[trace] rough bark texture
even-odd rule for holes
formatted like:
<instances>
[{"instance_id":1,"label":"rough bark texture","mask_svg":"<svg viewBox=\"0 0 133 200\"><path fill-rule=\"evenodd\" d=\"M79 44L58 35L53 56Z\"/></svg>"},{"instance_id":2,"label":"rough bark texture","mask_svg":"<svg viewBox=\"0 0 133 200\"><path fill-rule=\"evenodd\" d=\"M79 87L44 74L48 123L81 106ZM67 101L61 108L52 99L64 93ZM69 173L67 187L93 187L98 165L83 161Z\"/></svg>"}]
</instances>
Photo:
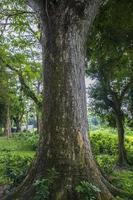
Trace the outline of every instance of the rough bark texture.
<instances>
[{"instance_id":1,"label":"rough bark texture","mask_svg":"<svg viewBox=\"0 0 133 200\"><path fill-rule=\"evenodd\" d=\"M15 193L3 199L13 199L18 198L24 200L32 200L35 193L35 190L33 186L33 182L40 177L47 177L47 170L54 168L58 174L50 190L49 200L81 200L75 193L75 186L82 180L86 180L93 183L100 188L101 192L96 198L100 200L111 200L113 198L106 186L102 181L101 174L94 161L91 150L87 130L88 126L87 121L87 115L85 89L85 45L89 28L98 10L99 5L99 1L95 0L91 1L55 1L46 1L41 9L41 16L43 31L42 29L43 34L42 39L44 63L44 99L43 104L44 110L43 123L44 127L41 136L40 145L38 150L37 157L23 184L19 187Z\"/></svg>"},{"instance_id":2,"label":"rough bark texture","mask_svg":"<svg viewBox=\"0 0 133 200\"><path fill-rule=\"evenodd\" d=\"M125 144L125 135L124 131L123 118L122 114L120 111L116 113L116 122L118 133L118 156L117 167L121 167L119 168L126 167L127 165L127 158L126 153L125 146L124 142Z\"/></svg>"}]
</instances>

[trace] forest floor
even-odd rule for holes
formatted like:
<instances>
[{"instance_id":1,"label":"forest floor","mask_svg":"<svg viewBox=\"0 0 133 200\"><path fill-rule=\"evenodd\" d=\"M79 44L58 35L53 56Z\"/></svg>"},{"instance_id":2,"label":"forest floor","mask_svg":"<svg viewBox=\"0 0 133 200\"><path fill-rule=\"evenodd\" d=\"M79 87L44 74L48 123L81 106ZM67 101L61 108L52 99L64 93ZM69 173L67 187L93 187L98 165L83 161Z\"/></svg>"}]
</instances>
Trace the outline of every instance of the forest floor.
<instances>
[{"instance_id":1,"label":"forest floor","mask_svg":"<svg viewBox=\"0 0 133 200\"><path fill-rule=\"evenodd\" d=\"M115 169L115 165L117 161L117 156L118 152L117 147L118 140L117 133L115 129L103 128L102 129L96 130L91 131L90 135L91 137L91 144L93 153L96 159L102 170L107 176L111 183L117 187L129 193L133 193L133 131L129 129L126 129L125 144L129 165L125 168L117 170ZM126 199L127 198L123 199L126 200ZM128 199L131 200L133 199Z\"/></svg>"},{"instance_id":2,"label":"forest floor","mask_svg":"<svg viewBox=\"0 0 133 200\"><path fill-rule=\"evenodd\" d=\"M130 193L133 191L133 134L130 130L127 134L125 141L125 144L129 161L131 162L130 166L124 169L120 170L114 170L114 166L116 162L117 158L117 135L115 130L113 131L110 129L101 129L99 130L91 131L91 143L93 152L95 157L101 168L105 173L108 177L111 183L117 187L122 189ZM20 184L20 183L24 178L28 168L34 157L36 151L35 150L37 146L38 136L31 134L24 134L7 139L6 137L0 137L0 197L5 188L11 185L11 188Z\"/></svg>"}]
</instances>

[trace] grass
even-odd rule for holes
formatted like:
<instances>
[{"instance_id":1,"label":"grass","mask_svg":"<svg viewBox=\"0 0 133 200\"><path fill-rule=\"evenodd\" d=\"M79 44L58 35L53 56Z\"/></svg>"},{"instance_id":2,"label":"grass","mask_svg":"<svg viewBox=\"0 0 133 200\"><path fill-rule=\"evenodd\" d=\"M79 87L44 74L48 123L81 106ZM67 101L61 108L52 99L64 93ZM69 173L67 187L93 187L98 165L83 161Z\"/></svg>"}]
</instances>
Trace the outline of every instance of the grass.
<instances>
[{"instance_id":1,"label":"grass","mask_svg":"<svg viewBox=\"0 0 133 200\"><path fill-rule=\"evenodd\" d=\"M132 193L133 187L133 171L130 169L132 168L119 171L116 171L112 170L116 160L117 156L116 157L117 141L117 134L116 130L112 129L99 129L101 130L96 130L91 132L91 139L93 143L92 147L94 148L95 156L97 161L101 167L106 173L110 179L112 184L119 188L124 190L130 193ZM5 174L5 160L7 160L11 157L13 161L11 159L11 167L15 168L15 169L18 174L17 170L22 170L20 165L19 167L19 158L23 160L29 158L33 158L35 154L35 152L31 146L32 145L26 141L25 138L21 137L15 137L8 139L4 137L0 137L0 185L6 184L10 183L9 179ZM133 156L133 132L128 130L127 132L126 139L126 147L131 156L132 154ZM18 164L19 169L17 167Z\"/></svg>"},{"instance_id":2,"label":"grass","mask_svg":"<svg viewBox=\"0 0 133 200\"><path fill-rule=\"evenodd\" d=\"M7 139L6 137L0 137L0 185L7 184L10 182L8 178L5 175L5 167L7 167L6 164L7 159L10 158L14 159L14 163L12 165L14 166L15 164L16 166L19 161L18 159L20 158L20 160L22 160L30 158L34 158L35 153L36 152L32 150L31 146L27 141L17 138L11 138ZM15 162L16 157L17 159Z\"/></svg>"},{"instance_id":3,"label":"grass","mask_svg":"<svg viewBox=\"0 0 133 200\"><path fill-rule=\"evenodd\" d=\"M113 184L119 188L120 188L127 192L132 193L133 189L133 171L131 171L127 169L128 170L114 171L112 174L112 184Z\"/></svg>"},{"instance_id":4,"label":"grass","mask_svg":"<svg viewBox=\"0 0 133 200\"><path fill-rule=\"evenodd\" d=\"M25 141L20 140L16 138L12 138L8 139L5 137L0 137L0 152L3 151L29 151L31 150L31 146Z\"/></svg>"},{"instance_id":5,"label":"grass","mask_svg":"<svg viewBox=\"0 0 133 200\"><path fill-rule=\"evenodd\" d=\"M126 129L125 145L127 152L128 160L130 161L131 165L130 167L122 170L114 170L114 168L117 158L117 146L118 140L117 131L113 129L109 129L107 128L105 129L95 130L91 131L90 135L91 137L92 149L94 153L95 157L101 168L106 174L109 178L112 184L118 188L119 188L129 193L133 193L132 190L133 192L133 130ZM123 200L127 200L125 197ZM127 199L130 200L132 199Z\"/></svg>"}]
</instances>

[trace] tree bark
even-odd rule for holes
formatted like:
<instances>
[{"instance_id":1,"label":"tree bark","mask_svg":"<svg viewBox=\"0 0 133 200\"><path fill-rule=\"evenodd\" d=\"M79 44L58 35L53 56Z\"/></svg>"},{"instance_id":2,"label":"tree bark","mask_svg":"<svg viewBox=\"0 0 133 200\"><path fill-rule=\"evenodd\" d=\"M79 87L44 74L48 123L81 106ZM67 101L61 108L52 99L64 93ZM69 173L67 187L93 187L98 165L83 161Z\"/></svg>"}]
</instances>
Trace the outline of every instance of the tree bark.
<instances>
[{"instance_id":1,"label":"tree bark","mask_svg":"<svg viewBox=\"0 0 133 200\"><path fill-rule=\"evenodd\" d=\"M16 132L20 132L21 131L21 127L20 122L18 119L16 122Z\"/></svg>"},{"instance_id":2,"label":"tree bark","mask_svg":"<svg viewBox=\"0 0 133 200\"><path fill-rule=\"evenodd\" d=\"M123 122L122 112L120 111L116 113L116 122L118 133L118 156L117 167L121 168L127 166L127 158L126 153L124 139L125 141L125 134Z\"/></svg>"},{"instance_id":3,"label":"tree bark","mask_svg":"<svg viewBox=\"0 0 133 200\"><path fill-rule=\"evenodd\" d=\"M58 174L50 189L50 194L47 200L81 200L75 193L75 188L81 180L86 180L96 185L102 192L98 194L97 199L102 200L109 200L113 199L111 194L101 179L101 174L96 165L92 155L87 128L88 130L87 116L85 82L85 46L89 28L94 19L99 7L99 1L67 1L51 1L46 1L46 2L41 9L42 31L43 61L44 71L44 86L43 115L43 132L41 135L40 145L38 150L37 157L28 175L23 183L17 190L14 196L10 195L3 199L12 199L19 198L23 200L32 200L35 194L34 183L39 177L43 178L47 177L48 170L53 169L53 167Z\"/></svg>"},{"instance_id":4,"label":"tree bark","mask_svg":"<svg viewBox=\"0 0 133 200\"><path fill-rule=\"evenodd\" d=\"M5 116L4 125L4 134L7 138L11 137L12 133L11 135L11 125L10 112L9 106L7 103L5 110L6 108L5 112Z\"/></svg>"}]
</instances>

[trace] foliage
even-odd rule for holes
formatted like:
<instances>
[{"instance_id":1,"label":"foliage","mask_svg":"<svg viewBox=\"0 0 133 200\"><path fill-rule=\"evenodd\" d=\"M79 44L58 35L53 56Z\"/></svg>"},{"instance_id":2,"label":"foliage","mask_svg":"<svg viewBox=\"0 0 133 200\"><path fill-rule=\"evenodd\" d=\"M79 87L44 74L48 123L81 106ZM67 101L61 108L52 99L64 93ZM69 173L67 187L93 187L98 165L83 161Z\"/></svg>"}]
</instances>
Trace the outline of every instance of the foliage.
<instances>
[{"instance_id":1,"label":"foliage","mask_svg":"<svg viewBox=\"0 0 133 200\"><path fill-rule=\"evenodd\" d=\"M5 175L9 180L12 184L11 185L12 187L16 187L18 185L22 182L26 175L26 173L30 164L31 164L32 158L33 157L26 157L28 156L24 157L20 156L16 155L18 156L8 154L8 156L7 154L4 161L5 167L5 171L4 173Z\"/></svg>"},{"instance_id":2,"label":"foliage","mask_svg":"<svg viewBox=\"0 0 133 200\"><path fill-rule=\"evenodd\" d=\"M17 183L17 182L21 181L26 170L33 158L35 154L35 152L31 151L31 145L29 145L26 141L14 138L12 138L8 139L4 137L0 137L0 184L6 184L12 183L12 187L13 185L13 181L16 185Z\"/></svg>"},{"instance_id":3,"label":"foliage","mask_svg":"<svg viewBox=\"0 0 133 200\"><path fill-rule=\"evenodd\" d=\"M87 53L89 61L88 66L86 71L88 76L93 80L93 84L89 88L89 98L90 96L89 106L92 112L96 113L103 118L108 121L111 126L116 127L116 115L122 116L122 118L126 117L131 118L132 103L132 99L128 96L132 97L131 92L133 85L133 69L132 67L133 63L132 54L133 56L132 45L132 39L131 34L133 30L132 25L132 14L131 9L133 8L133 4L128 0L128 3L120 0L118 4L117 0L111 0L113 1L108 1L107 5L103 8L98 17L95 23L90 37L88 43L88 49ZM125 26L122 25L125 24Z\"/></svg>"},{"instance_id":4,"label":"foliage","mask_svg":"<svg viewBox=\"0 0 133 200\"><path fill-rule=\"evenodd\" d=\"M0 154L0 170L1 168L0 177L0 182L2 183L6 183L11 184L10 187L10 188L15 187L23 180L26 175L26 173L30 164L33 159L33 155L35 154L24 152L17 152L15 153L10 151L6 152L6 151Z\"/></svg>"},{"instance_id":5,"label":"foliage","mask_svg":"<svg viewBox=\"0 0 133 200\"><path fill-rule=\"evenodd\" d=\"M22 132L18 134L15 134L14 136L15 138L23 143L26 142L30 148L30 149L34 151L35 150L37 149L39 140L39 135L36 131L30 132L26 131L28 132Z\"/></svg>"},{"instance_id":6,"label":"foliage","mask_svg":"<svg viewBox=\"0 0 133 200\"><path fill-rule=\"evenodd\" d=\"M117 154L117 136L114 134L110 134L108 130L106 129L100 129L102 130L97 130L92 132L91 137L91 144L94 155L98 155L103 154L113 155Z\"/></svg>"},{"instance_id":7,"label":"foliage","mask_svg":"<svg viewBox=\"0 0 133 200\"><path fill-rule=\"evenodd\" d=\"M26 139L25 137L22 137L21 139L20 134L17 134L12 137L13 138L8 139L4 137L0 137L0 151L2 152L13 151L11 152L18 151L31 151L37 147L38 140L36 134L34 135L35 134L31 135L33 134L30 135L29 133L29 140L27 135Z\"/></svg>"},{"instance_id":8,"label":"foliage","mask_svg":"<svg viewBox=\"0 0 133 200\"><path fill-rule=\"evenodd\" d=\"M48 170L47 178L46 179L42 179L36 180L36 183L35 181L34 185L36 189L36 194L33 200L38 200L47 199L49 195L49 190L53 182L57 176L58 174L55 170L54 168L50 170Z\"/></svg>"},{"instance_id":9,"label":"foliage","mask_svg":"<svg viewBox=\"0 0 133 200\"><path fill-rule=\"evenodd\" d=\"M0 125L4 127L4 109L7 103L9 104L10 112L10 116L16 127L20 130L21 123L24 115L26 115L26 106L29 104L30 100L33 101L36 106L40 108L41 103L42 99L41 91L42 77L41 59L40 36L40 31L38 27L38 18L36 14L24 3L26 2L21 0L17 1L3 0L0 4L0 58L0 71L1 75L0 80L0 113L1 113L0 120ZM24 100L26 96L27 100ZM4 106L1 105L4 104Z\"/></svg>"},{"instance_id":10,"label":"foliage","mask_svg":"<svg viewBox=\"0 0 133 200\"><path fill-rule=\"evenodd\" d=\"M92 149L94 153L95 158L102 171L108 176L108 178L112 184L118 188L122 189L127 192L132 193L133 183L133 174L132 167L128 169L120 170L114 170L114 168L116 161L117 157L116 153L117 149L117 138L116 131L112 129L108 128L110 129L105 128L107 129L104 129L92 131L91 136ZM126 131L127 135L125 141L125 145L127 152L128 160L129 160L132 166L133 162L133 131L130 129L126 127ZM129 199L124 197L124 199L119 197L116 197L116 200L130 200L130 197ZM105 140L106 141L108 145L105 144ZM102 146L102 142L103 142L103 146ZM101 147L102 148L102 152L101 149Z\"/></svg>"},{"instance_id":11,"label":"foliage","mask_svg":"<svg viewBox=\"0 0 133 200\"><path fill-rule=\"evenodd\" d=\"M94 184L93 186L93 184L86 181L81 181L80 183L76 188L76 192L80 194L80 196L81 200L96 200L97 198L98 193L100 193L99 187L98 189Z\"/></svg>"},{"instance_id":12,"label":"foliage","mask_svg":"<svg viewBox=\"0 0 133 200\"><path fill-rule=\"evenodd\" d=\"M132 193L133 183L133 172L127 169L127 170L118 171L114 171L112 174L112 181L111 179L112 184L113 184L117 187L122 189L130 193Z\"/></svg>"},{"instance_id":13,"label":"foliage","mask_svg":"<svg viewBox=\"0 0 133 200\"><path fill-rule=\"evenodd\" d=\"M98 164L104 173L109 174L111 174L113 171L113 169L115 165L116 161L116 157L114 156L112 156L107 154L103 155L105 154L96 156L96 160Z\"/></svg>"},{"instance_id":14,"label":"foliage","mask_svg":"<svg viewBox=\"0 0 133 200\"><path fill-rule=\"evenodd\" d=\"M111 155L117 155L117 148L118 140L117 136L116 131L109 132L112 130L110 129L99 129L101 130L96 130L91 132L91 142L92 148L94 155L106 154ZM125 137L125 147L127 151L127 152L129 156L132 152L133 154L133 133L130 129L130 134ZM129 129L127 129L127 133L129 133Z\"/></svg>"},{"instance_id":15,"label":"foliage","mask_svg":"<svg viewBox=\"0 0 133 200\"><path fill-rule=\"evenodd\" d=\"M113 168L117 159L118 145L117 136L116 131L109 129L102 129L100 130L91 131L93 132L90 135L92 150L95 157L97 161L101 168L105 173L110 174L113 172ZM125 147L127 151L127 155L129 162L129 164L133 165L133 133L130 129L130 134L126 136L125 141ZM128 133L129 133L129 129L126 129Z\"/></svg>"}]
</instances>

